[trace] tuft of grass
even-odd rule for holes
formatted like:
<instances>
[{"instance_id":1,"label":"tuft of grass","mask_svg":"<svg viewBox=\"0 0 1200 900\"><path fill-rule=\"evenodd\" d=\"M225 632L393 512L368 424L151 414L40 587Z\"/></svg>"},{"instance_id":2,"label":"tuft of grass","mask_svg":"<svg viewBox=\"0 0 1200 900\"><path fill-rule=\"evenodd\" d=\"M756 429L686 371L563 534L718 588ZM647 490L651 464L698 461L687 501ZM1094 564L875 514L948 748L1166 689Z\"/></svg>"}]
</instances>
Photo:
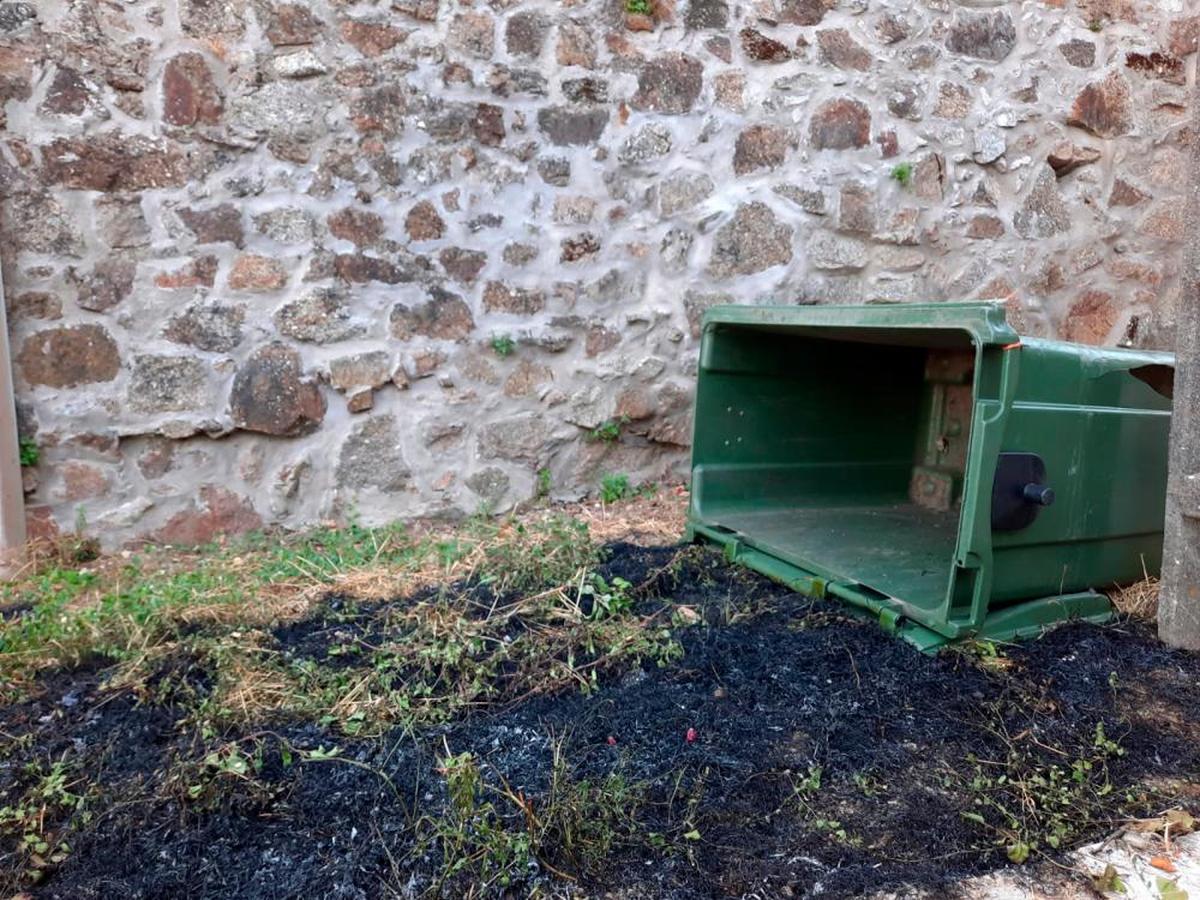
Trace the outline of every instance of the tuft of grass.
<instances>
[{"instance_id":1,"label":"tuft of grass","mask_svg":"<svg viewBox=\"0 0 1200 900\"><path fill-rule=\"evenodd\" d=\"M40 450L35 440L27 438L21 438L19 441L19 458L21 467L33 467L38 465L40 460Z\"/></svg>"},{"instance_id":2,"label":"tuft of grass","mask_svg":"<svg viewBox=\"0 0 1200 900\"><path fill-rule=\"evenodd\" d=\"M623 500L633 496L635 492L630 483L629 475L622 473L609 473L602 476L600 487L600 497L603 502L609 504Z\"/></svg>"},{"instance_id":3,"label":"tuft of grass","mask_svg":"<svg viewBox=\"0 0 1200 900\"><path fill-rule=\"evenodd\" d=\"M514 353L516 348L516 343L508 334L494 335L490 341L490 345L493 351L500 357L508 357Z\"/></svg>"},{"instance_id":4,"label":"tuft of grass","mask_svg":"<svg viewBox=\"0 0 1200 900\"><path fill-rule=\"evenodd\" d=\"M1157 616L1160 585L1159 579L1148 576L1141 581L1117 590L1110 597L1115 608L1121 614L1136 619L1153 622Z\"/></svg>"},{"instance_id":5,"label":"tuft of grass","mask_svg":"<svg viewBox=\"0 0 1200 900\"><path fill-rule=\"evenodd\" d=\"M625 10L628 14L637 15L651 15L653 11L653 6L650 0L625 0Z\"/></svg>"},{"instance_id":6,"label":"tuft of grass","mask_svg":"<svg viewBox=\"0 0 1200 900\"><path fill-rule=\"evenodd\" d=\"M629 423L628 417L622 416L604 421L589 433L590 440L608 443L614 443L619 439L623 426Z\"/></svg>"},{"instance_id":7,"label":"tuft of grass","mask_svg":"<svg viewBox=\"0 0 1200 900\"><path fill-rule=\"evenodd\" d=\"M890 178L895 181L903 188L909 188L914 174L914 168L912 164L908 162L904 162L894 165L890 172Z\"/></svg>"}]
</instances>

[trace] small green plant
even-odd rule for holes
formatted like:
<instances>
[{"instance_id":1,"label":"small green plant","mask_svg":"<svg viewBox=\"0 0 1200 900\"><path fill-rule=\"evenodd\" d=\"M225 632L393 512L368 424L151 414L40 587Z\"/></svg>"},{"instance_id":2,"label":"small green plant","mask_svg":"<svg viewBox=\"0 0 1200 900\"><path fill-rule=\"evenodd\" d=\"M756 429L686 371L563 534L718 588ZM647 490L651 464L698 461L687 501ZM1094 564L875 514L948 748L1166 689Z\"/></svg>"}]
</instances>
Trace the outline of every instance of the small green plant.
<instances>
[{"instance_id":1,"label":"small green plant","mask_svg":"<svg viewBox=\"0 0 1200 900\"><path fill-rule=\"evenodd\" d=\"M613 503L626 499L631 496L633 492L628 475L621 473L610 473L602 476L600 487L601 500L605 503Z\"/></svg>"},{"instance_id":2,"label":"small green plant","mask_svg":"<svg viewBox=\"0 0 1200 900\"><path fill-rule=\"evenodd\" d=\"M1102 19L1098 18L1093 18L1088 24L1088 29L1094 33L1101 32L1104 24Z\"/></svg>"},{"instance_id":3,"label":"small green plant","mask_svg":"<svg viewBox=\"0 0 1200 900\"><path fill-rule=\"evenodd\" d=\"M508 334L494 335L490 341L490 345L493 351L500 357L507 357L514 353L516 348L516 343Z\"/></svg>"},{"instance_id":4,"label":"small green plant","mask_svg":"<svg viewBox=\"0 0 1200 900\"><path fill-rule=\"evenodd\" d=\"M543 467L538 470L537 475L537 481L536 490L538 498L544 498L550 496L551 486L551 470L547 467Z\"/></svg>"},{"instance_id":5,"label":"small green plant","mask_svg":"<svg viewBox=\"0 0 1200 900\"><path fill-rule=\"evenodd\" d=\"M626 12L633 15L650 15L653 10L652 3L648 0L626 0L625 5Z\"/></svg>"},{"instance_id":6,"label":"small green plant","mask_svg":"<svg viewBox=\"0 0 1200 900\"><path fill-rule=\"evenodd\" d=\"M901 187L906 188L910 186L914 172L913 164L907 162L903 162L893 166L890 173L890 177L902 186Z\"/></svg>"},{"instance_id":7,"label":"small green plant","mask_svg":"<svg viewBox=\"0 0 1200 900\"><path fill-rule=\"evenodd\" d=\"M609 582L599 574L593 572L585 579L580 588L579 599L588 598L590 602L589 619L598 620L630 612L633 606L632 583L616 575Z\"/></svg>"},{"instance_id":8,"label":"small green plant","mask_svg":"<svg viewBox=\"0 0 1200 900\"><path fill-rule=\"evenodd\" d=\"M628 416L621 416L614 419L610 419L603 422L591 431L589 436L591 440L609 443L613 443L617 441L620 436L622 427L629 422Z\"/></svg>"},{"instance_id":9,"label":"small green plant","mask_svg":"<svg viewBox=\"0 0 1200 900\"><path fill-rule=\"evenodd\" d=\"M27 438L21 438L19 442L19 453L20 465L23 467L32 467L37 466L40 460L40 451L38 445L34 440Z\"/></svg>"},{"instance_id":10,"label":"small green plant","mask_svg":"<svg viewBox=\"0 0 1200 900\"><path fill-rule=\"evenodd\" d=\"M81 780L74 776L64 757L54 762L46 769L39 763L29 763L22 773L33 782L22 795L0 808L0 834L13 837L26 867L23 875L33 882L40 880L46 869L64 861L70 853L70 846L57 836L59 824L65 825L83 808L84 796L72 790Z\"/></svg>"}]
</instances>

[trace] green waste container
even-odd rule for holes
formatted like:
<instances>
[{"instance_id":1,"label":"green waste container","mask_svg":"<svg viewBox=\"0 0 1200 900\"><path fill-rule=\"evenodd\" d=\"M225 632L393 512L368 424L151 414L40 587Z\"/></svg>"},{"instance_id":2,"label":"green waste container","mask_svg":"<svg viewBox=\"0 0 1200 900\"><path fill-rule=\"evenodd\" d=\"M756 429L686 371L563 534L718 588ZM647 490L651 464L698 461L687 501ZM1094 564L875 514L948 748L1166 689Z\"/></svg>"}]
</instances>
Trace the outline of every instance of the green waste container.
<instances>
[{"instance_id":1,"label":"green waste container","mask_svg":"<svg viewBox=\"0 0 1200 900\"><path fill-rule=\"evenodd\" d=\"M1100 621L1110 616L1108 600L1094 590L1156 574L1160 567L1170 414L1171 354L1099 348L1018 336L1006 321L1002 304L941 303L844 307L716 307L705 314L698 376L688 538L723 544L729 558L809 594L839 598L925 649L968 636L1002 639L1031 635L1069 617Z\"/></svg>"}]
</instances>

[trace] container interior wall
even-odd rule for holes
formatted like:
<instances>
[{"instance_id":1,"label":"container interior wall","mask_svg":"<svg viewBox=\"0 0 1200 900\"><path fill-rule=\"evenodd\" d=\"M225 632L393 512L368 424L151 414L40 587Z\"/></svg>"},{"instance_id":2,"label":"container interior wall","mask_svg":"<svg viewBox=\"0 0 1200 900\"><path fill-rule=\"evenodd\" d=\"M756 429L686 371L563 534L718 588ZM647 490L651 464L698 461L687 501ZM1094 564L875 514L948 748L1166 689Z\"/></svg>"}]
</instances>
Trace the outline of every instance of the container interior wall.
<instances>
[{"instance_id":1,"label":"container interior wall","mask_svg":"<svg viewBox=\"0 0 1200 900\"><path fill-rule=\"evenodd\" d=\"M914 486L932 473L930 453L943 436L930 433L945 423L940 411L946 385L931 370L931 355L944 354L948 347L970 354L965 334L948 341L944 335L903 336L905 343L883 343L885 334L868 341L829 337L797 329L723 325L708 334L701 361L693 458L693 514L707 524L737 531L753 544L812 572L855 583L921 608L934 609L944 602L950 578L958 520L957 497L950 486L932 502L914 502ZM965 382L965 421L959 440L965 446L970 414L970 371L958 373ZM946 475L946 484L961 487L962 471Z\"/></svg>"}]
</instances>

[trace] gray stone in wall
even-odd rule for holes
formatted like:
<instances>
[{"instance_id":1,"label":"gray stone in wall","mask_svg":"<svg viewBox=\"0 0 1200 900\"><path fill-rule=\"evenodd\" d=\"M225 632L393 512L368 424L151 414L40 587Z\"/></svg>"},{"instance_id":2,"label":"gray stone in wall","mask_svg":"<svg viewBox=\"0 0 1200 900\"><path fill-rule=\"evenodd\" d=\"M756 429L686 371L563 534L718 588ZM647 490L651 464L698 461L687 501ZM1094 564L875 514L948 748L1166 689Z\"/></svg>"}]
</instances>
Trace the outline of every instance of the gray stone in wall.
<instances>
[{"instance_id":1,"label":"gray stone in wall","mask_svg":"<svg viewBox=\"0 0 1200 900\"><path fill-rule=\"evenodd\" d=\"M672 134L669 128L656 123L650 123L642 127L627 138L623 143L618 153L618 158L626 164L635 165L667 155L672 149Z\"/></svg>"},{"instance_id":2,"label":"gray stone in wall","mask_svg":"<svg viewBox=\"0 0 1200 900\"><path fill-rule=\"evenodd\" d=\"M956 11L946 38L946 48L955 54L996 62L1003 60L1012 52L1017 40L1016 29L1011 16L1007 10L999 10L992 12L978 12L960 9Z\"/></svg>"},{"instance_id":3,"label":"gray stone in wall","mask_svg":"<svg viewBox=\"0 0 1200 900\"><path fill-rule=\"evenodd\" d=\"M565 107L549 107L538 110L537 119L539 128L553 144L561 146L584 145L594 143L599 139L607 124L609 115L608 111L603 109L586 109L582 110Z\"/></svg>"},{"instance_id":4,"label":"gray stone in wall","mask_svg":"<svg viewBox=\"0 0 1200 900\"><path fill-rule=\"evenodd\" d=\"M335 470L336 485L340 491L378 490L384 493L396 493L404 490L411 480L412 472L403 455L395 415L375 415L353 429L340 448Z\"/></svg>"},{"instance_id":5,"label":"gray stone in wall","mask_svg":"<svg viewBox=\"0 0 1200 900\"><path fill-rule=\"evenodd\" d=\"M479 454L482 459L498 459L522 464L534 469L542 465L553 449L552 430L543 416L537 413L522 413L510 417L503 421L488 424L481 429L479 435Z\"/></svg>"},{"instance_id":6,"label":"gray stone in wall","mask_svg":"<svg viewBox=\"0 0 1200 900\"><path fill-rule=\"evenodd\" d=\"M503 469L492 466L483 469L467 477L465 483L469 489L490 506L496 506L503 500L510 487L510 479Z\"/></svg>"},{"instance_id":7,"label":"gray stone in wall","mask_svg":"<svg viewBox=\"0 0 1200 900\"><path fill-rule=\"evenodd\" d=\"M762 202L756 201L738 206L732 219L717 231L707 271L714 278L753 274L789 262L792 258L792 228L778 220L771 208Z\"/></svg>"},{"instance_id":8,"label":"gray stone in wall","mask_svg":"<svg viewBox=\"0 0 1200 900\"><path fill-rule=\"evenodd\" d=\"M1020 207L1013 218L1013 225L1018 234L1025 238L1046 238L1068 231L1071 226L1071 214L1059 191L1057 178L1052 168L1046 163L1034 170L1029 179L1029 185Z\"/></svg>"},{"instance_id":9,"label":"gray stone in wall","mask_svg":"<svg viewBox=\"0 0 1200 900\"><path fill-rule=\"evenodd\" d=\"M806 249L808 261L813 268L828 272L852 272L865 268L870 258L867 245L859 240L819 231L813 234L809 240Z\"/></svg>"},{"instance_id":10,"label":"gray stone in wall","mask_svg":"<svg viewBox=\"0 0 1200 900\"><path fill-rule=\"evenodd\" d=\"M314 217L305 210L295 207L282 207L255 215L253 221L257 231L274 241L284 244L299 244L312 240L318 231Z\"/></svg>"},{"instance_id":11,"label":"gray stone in wall","mask_svg":"<svg viewBox=\"0 0 1200 900\"><path fill-rule=\"evenodd\" d=\"M670 217L691 209L714 193L715 187L714 181L708 174L701 172L682 172L665 177L660 183L658 198L660 216Z\"/></svg>"},{"instance_id":12,"label":"gray stone in wall","mask_svg":"<svg viewBox=\"0 0 1200 900\"><path fill-rule=\"evenodd\" d=\"M208 366L196 357L153 355L135 356L127 397L130 408L139 413L156 413L200 410L206 403Z\"/></svg>"},{"instance_id":13,"label":"gray stone in wall","mask_svg":"<svg viewBox=\"0 0 1200 900\"><path fill-rule=\"evenodd\" d=\"M275 324L280 333L301 341L323 344L360 336L365 330L362 324L356 321L350 308L348 296L340 290L332 288L316 288L310 290L296 299L285 304L274 315Z\"/></svg>"},{"instance_id":14,"label":"gray stone in wall","mask_svg":"<svg viewBox=\"0 0 1200 900\"><path fill-rule=\"evenodd\" d=\"M164 337L173 342L192 346L201 350L215 352L229 352L240 344L243 333L242 328L245 318L245 307L217 302L201 301L189 305L185 310L171 318L164 332Z\"/></svg>"},{"instance_id":15,"label":"gray stone in wall","mask_svg":"<svg viewBox=\"0 0 1200 900\"><path fill-rule=\"evenodd\" d=\"M644 63L638 75L638 89L629 102L634 109L668 115L679 115L689 112L699 97L703 81L703 65L698 59L682 53L670 52Z\"/></svg>"}]
</instances>

